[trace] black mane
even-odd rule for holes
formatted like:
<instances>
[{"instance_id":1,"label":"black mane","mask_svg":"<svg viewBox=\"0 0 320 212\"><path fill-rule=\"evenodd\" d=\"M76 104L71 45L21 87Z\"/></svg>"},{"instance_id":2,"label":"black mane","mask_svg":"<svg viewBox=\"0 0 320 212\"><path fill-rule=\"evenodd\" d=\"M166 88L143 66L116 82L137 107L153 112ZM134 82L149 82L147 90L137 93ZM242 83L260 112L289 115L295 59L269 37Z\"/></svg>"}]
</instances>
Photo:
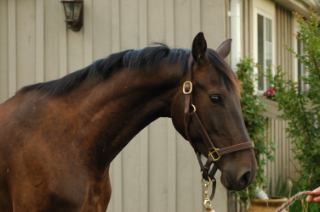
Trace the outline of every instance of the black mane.
<instances>
[{"instance_id":1,"label":"black mane","mask_svg":"<svg viewBox=\"0 0 320 212\"><path fill-rule=\"evenodd\" d=\"M106 79L115 72L123 68L130 68L137 69L147 67L154 70L163 60L165 64L170 65L178 63L180 66L181 77L184 75L187 68L187 61L191 51L187 49L170 49L166 44L158 44L158 46L152 46L137 50L128 50L112 54L106 58L95 61L94 63L85 68L69 74L59 79L47 82L35 84L24 87L17 92L25 92L31 90L39 90L55 96L66 94L87 79L99 77L102 81ZM231 74L226 72L228 69L225 62L218 53L211 49L208 49L207 54L209 59L227 85L231 83L234 84ZM230 86L235 88L238 86Z\"/></svg>"}]
</instances>

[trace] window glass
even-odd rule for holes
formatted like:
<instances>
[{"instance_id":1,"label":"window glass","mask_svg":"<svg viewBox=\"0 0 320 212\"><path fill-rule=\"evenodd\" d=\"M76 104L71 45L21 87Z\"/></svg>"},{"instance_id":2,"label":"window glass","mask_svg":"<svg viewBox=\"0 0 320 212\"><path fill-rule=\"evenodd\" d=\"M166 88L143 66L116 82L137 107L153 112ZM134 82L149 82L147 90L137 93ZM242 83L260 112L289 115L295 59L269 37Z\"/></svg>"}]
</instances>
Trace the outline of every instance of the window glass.
<instances>
[{"instance_id":1,"label":"window glass","mask_svg":"<svg viewBox=\"0 0 320 212\"><path fill-rule=\"evenodd\" d=\"M272 65L272 20L258 13L257 18L258 27L257 25L258 33L257 32L258 37L258 63L261 69L265 72L266 72L267 68ZM266 82L265 78L262 74L258 76L258 90L263 91L267 90L268 87L270 87L270 84Z\"/></svg>"},{"instance_id":2,"label":"window glass","mask_svg":"<svg viewBox=\"0 0 320 212\"><path fill-rule=\"evenodd\" d=\"M258 26L257 25L258 32L258 63L261 69L264 69L264 18L262 15L258 14L258 22L257 20ZM259 75L258 80L258 90L264 90L264 77L261 75Z\"/></svg>"},{"instance_id":3,"label":"window glass","mask_svg":"<svg viewBox=\"0 0 320 212\"><path fill-rule=\"evenodd\" d=\"M298 87L299 91L305 91L307 90L307 86L300 77L306 76L304 64L298 60L297 68L298 68L297 72L298 76ZM300 55L304 55L304 51L303 50L304 46L301 40L297 39L297 53ZM299 38L300 37L300 33L298 33Z\"/></svg>"}]
</instances>

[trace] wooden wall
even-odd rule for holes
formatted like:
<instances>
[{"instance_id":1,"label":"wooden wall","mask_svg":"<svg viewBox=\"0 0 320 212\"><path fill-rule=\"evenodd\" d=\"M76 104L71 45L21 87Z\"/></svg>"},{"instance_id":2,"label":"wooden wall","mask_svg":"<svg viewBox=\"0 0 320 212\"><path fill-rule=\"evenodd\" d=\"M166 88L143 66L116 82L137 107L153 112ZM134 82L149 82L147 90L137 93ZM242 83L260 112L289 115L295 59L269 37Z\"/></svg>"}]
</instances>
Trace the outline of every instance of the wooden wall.
<instances>
[{"instance_id":1,"label":"wooden wall","mask_svg":"<svg viewBox=\"0 0 320 212\"><path fill-rule=\"evenodd\" d=\"M253 24L253 9L252 0L245 0L241 1L241 24L242 22L241 31L241 56L243 57L247 57L251 56L252 58L253 50Z\"/></svg>"},{"instance_id":2,"label":"wooden wall","mask_svg":"<svg viewBox=\"0 0 320 212\"><path fill-rule=\"evenodd\" d=\"M272 102L271 106L267 105L268 112L265 114L269 119L268 129L270 138L276 144L275 159L274 163L269 162L265 168L266 174L268 181L268 187L271 180L275 186L279 176L281 176L281 183L283 182L289 177L296 178L294 171L297 164L293 159L293 156L291 150L292 146L290 140L286 138L285 129L286 123L284 120L277 118L278 113L275 105ZM274 70L278 65L282 65L282 71L286 73L286 79L294 79L294 74L296 74L294 63L296 62L293 54L284 48L285 45L295 48L295 37L291 34L295 33L294 28L294 19L291 11L275 3L273 8L275 15L273 24L275 25L275 46L274 55L275 60L273 66ZM253 43L253 36L256 34L252 31L256 28L252 25L254 12L253 14L254 5L260 2L258 0L243 0L241 6L242 24L241 28L242 30L242 42L243 40L242 53L243 57L253 57L253 49L257 44ZM274 189L272 189L271 193L274 193ZM254 59L255 63L257 60L255 57Z\"/></svg>"},{"instance_id":3,"label":"wooden wall","mask_svg":"<svg viewBox=\"0 0 320 212\"><path fill-rule=\"evenodd\" d=\"M277 53L277 60L275 65L281 65L283 69L283 70L286 74L286 79L293 79L294 81L294 76L292 76L298 72L294 70L294 66L295 58L293 54L284 48L284 46L295 48L294 41L296 40L293 34L295 33L294 28L294 17L291 10L289 10L284 7L277 4L276 5L276 30L277 34L276 39Z\"/></svg>"},{"instance_id":4,"label":"wooden wall","mask_svg":"<svg viewBox=\"0 0 320 212\"><path fill-rule=\"evenodd\" d=\"M269 135L271 139L276 145L276 149L274 153L275 158L274 162L268 162L266 169L266 173L268 177L268 188L270 181L273 186L269 192L275 196L275 188L279 178L280 180L280 185L283 185L288 178L296 179L298 175L295 171L298 166L298 162L294 158L291 149L295 147L291 143L291 139L287 138L287 133L285 133L285 128L288 127L288 123L285 121L274 116L269 116L269 125L268 123L269 130ZM274 66L275 67L280 65L282 67L282 71L286 73L285 78L286 79L296 80L294 75L297 74L296 66L294 64L296 61L294 56L290 51L286 50L284 46L295 48L295 38L293 35L295 32L293 27L294 25L292 12L284 7L276 4L276 16L275 20L276 28L276 60Z\"/></svg>"},{"instance_id":5,"label":"wooden wall","mask_svg":"<svg viewBox=\"0 0 320 212\"><path fill-rule=\"evenodd\" d=\"M153 42L163 42L172 47L190 48L193 38L199 31L203 31L208 42L208 46L215 49L226 39L227 28L226 17L226 6L228 1L220 0L84 0L84 26L80 32L74 32L66 27L63 8L59 0L0 0L0 102L4 101L13 95L20 88L26 85L56 79L86 66L96 60L107 56L111 53L133 48L142 48ZM200 173L196 158L191 147L174 129L170 119L159 119L137 135L114 161L111 168L111 177L113 193L108 211L120 212L125 211L149 212L164 211L203 211L203 193L200 181ZM227 192L218 181L217 193L213 204L216 211L227 212Z\"/></svg>"},{"instance_id":6,"label":"wooden wall","mask_svg":"<svg viewBox=\"0 0 320 212\"><path fill-rule=\"evenodd\" d=\"M289 124L285 121L277 117L281 114L277 109L276 102L269 100L265 100L266 106L268 111L264 114L268 119L268 124L267 128L268 132L267 136L275 144L276 148L274 154L274 162L268 161L264 168L267 181L267 192L274 195L278 179L280 175L280 186L289 178L296 179L298 175L294 172L298 166L298 162L293 157L291 140L287 138L287 134L285 133L285 129ZM273 4L272 10L275 15L273 18L273 22L275 31L274 60L273 68L275 69L278 65L282 65L282 71L286 73L286 79L296 80L295 74L297 73L296 67L295 65L296 61L293 54L286 50L283 46L288 45L295 49L295 37L291 34L296 33L294 27L296 21L293 16L291 11L285 7L278 4L270 0L265 1ZM254 58L254 50L257 46L254 40L256 26L253 25L254 14L255 5L263 3L264 2L259 0L241 0L241 41L241 56L244 57L253 58L256 63L258 58ZM236 197L230 192L228 196L229 200L229 211L239 211L243 212L247 210L247 205L235 203ZM270 181L273 187L269 190Z\"/></svg>"},{"instance_id":7,"label":"wooden wall","mask_svg":"<svg viewBox=\"0 0 320 212\"><path fill-rule=\"evenodd\" d=\"M276 148L274 152L274 161L272 162L268 161L265 167L265 173L267 177L268 175L267 182L267 189L268 193L272 195L276 195L276 187L279 180L280 186L284 185L288 179L296 179L299 175L295 172L299 162L295 160L293 152L290 150L295 146L291 143L291 139L287 138L287 134L284 129L288 127L288 122L284 120L274 117L270 117L268 123L268 132L269 130L268 136L271 141L275 144Z\"/></svg>"}]
</instances>

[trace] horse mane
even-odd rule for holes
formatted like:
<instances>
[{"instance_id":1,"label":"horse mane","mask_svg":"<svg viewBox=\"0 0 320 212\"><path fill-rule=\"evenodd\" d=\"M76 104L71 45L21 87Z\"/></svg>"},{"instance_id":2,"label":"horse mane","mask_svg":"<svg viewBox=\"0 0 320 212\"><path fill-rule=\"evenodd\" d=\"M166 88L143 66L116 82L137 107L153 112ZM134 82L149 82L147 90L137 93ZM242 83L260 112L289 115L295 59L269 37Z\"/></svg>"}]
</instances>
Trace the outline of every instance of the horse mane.
<instances>
[{"instance_id":1,"label":"horse mane","mask_svg":"<svg viewBox=\"0 0 320 212\"><path fill-rule=\"evenodd\" d=\"M241 97L241 93L242 89L238 79L235 74L223 58L215 51L211 49L207 49L207 56L211 63L218 73L220 77L220 79L227 88L229 90L239 97L240 99Z\"/></svg>"},{"instance_id":2,"label":"horse mane","mask_svg":"<svg viewBox=\"0 0 320 212\"><path fill-rule=\"evenodd\" d=\"M128 68L137 69L145 67L149 69L156 69L162 61L167 65L172 65L178 63L180 67L181 78L186 73L187 67L187 63L191 50L187 49L170 49L167 45L160 43L154 43L158 46L150 46L142 49L134 50L128 50L112 54L105 58L96 61L83 69L76 71L56 80L26 86L20 89L17 93L23 93L32 90L37 90L42 91L54 96L57 96L65 94L69 92L88 79L97 78L101 79L101 81L106 79L114 73L124 68ZM212 64L218 72L220 76L227 88L240 94L240 87L237 79L235 75L220 55L212 49L207 49L207 56Z\"/></svg>"}]
</instances>

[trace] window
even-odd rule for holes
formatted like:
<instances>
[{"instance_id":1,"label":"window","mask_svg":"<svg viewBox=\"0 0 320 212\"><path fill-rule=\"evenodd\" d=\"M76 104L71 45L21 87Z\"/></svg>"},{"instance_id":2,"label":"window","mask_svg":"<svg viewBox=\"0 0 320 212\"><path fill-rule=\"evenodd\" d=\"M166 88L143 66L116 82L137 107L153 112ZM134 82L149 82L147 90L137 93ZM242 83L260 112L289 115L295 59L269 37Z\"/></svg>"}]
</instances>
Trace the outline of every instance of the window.
<instances>
[{"instance_id":1,"label":"window","mask_svg":"<svg viewBox=\"0 0 320 212\"><path fill-rule=\"evenodd\" d=\"M272 45L273 47L272 40L272 20L269 18L262 15L258 13L257 16L257 42L258 64L262 70L266 73L267 68L272 65ZM269 86L270 88L270 84L267 82L265 77L261 74L258 77L258 91L266 91Z\"/></svg>"},{"instance_id":2,"label":"window","mask_svg":"<svg viewBox=\"0 0 320 212\"><path fill-rule=\"evenodd\" d=\"M305 69L305 65L299 60L297 60L297 70L298 88L299 92L307 91L307 84L304 83L302 79L299 78L307 76L306 73ZM304 55L304 46L301 40L297 39L297 54L300 55ZM300 37L300 33L298 33L299 38Z\"/></svg>"}]
</instances>

